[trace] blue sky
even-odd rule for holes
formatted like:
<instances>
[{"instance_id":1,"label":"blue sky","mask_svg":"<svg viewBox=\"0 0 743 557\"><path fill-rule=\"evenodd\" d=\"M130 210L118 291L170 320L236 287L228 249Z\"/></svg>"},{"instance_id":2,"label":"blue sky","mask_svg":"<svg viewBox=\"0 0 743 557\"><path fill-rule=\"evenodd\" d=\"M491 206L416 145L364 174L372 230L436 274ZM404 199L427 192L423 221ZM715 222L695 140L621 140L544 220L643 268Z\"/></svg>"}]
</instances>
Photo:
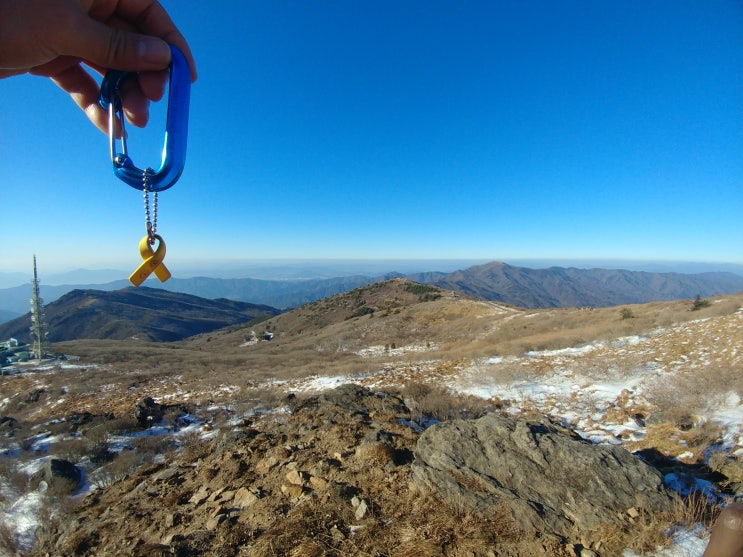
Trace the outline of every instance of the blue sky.
<instances>
[{"instance_id":1,"label":"blue sky","mask_svg":"<svg viewBox=\"0 0 743 557\"><path fill-rule=\"evenodd\" d=\"M192 90L188 154L183 177L160 197L159 231L167 244L166 264L214 271L223 260L345 258L380 259L626 259L743 262L743 4L738 1L416 1L223 1L212 3L170 0L163 3L190 42L200 75ZM0 80L0 181L4 200L0 229L2 271L28 270L34 252L44 269L109 268L134 269L140 262L137 245L145 230L141 194L112 175L107 140L83 116L68 97L44 78L26 76ZM147 131L132 130L129 151L137 166L158 166L164 106L159 106Z\"/></svg>"}]
</instances>

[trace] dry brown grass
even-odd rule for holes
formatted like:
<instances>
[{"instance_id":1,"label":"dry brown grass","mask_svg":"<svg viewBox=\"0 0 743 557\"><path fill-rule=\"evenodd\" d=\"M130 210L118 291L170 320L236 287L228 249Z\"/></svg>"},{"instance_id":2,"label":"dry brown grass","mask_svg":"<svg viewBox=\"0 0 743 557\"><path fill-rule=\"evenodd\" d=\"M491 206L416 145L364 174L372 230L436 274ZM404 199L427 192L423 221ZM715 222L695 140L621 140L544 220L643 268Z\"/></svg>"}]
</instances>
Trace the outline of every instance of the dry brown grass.
<instances>
[{"instance_id":1,"label":"dry brown grass","mask_svg":"<svg viewBox=\"0 0 743 557\"><path fill-rule=\"evenodd\" d=\"M672 450L678 452L678 442L683 441L697 458L701 458L705 450L719 442L722 431L720 427L707 421L705 417L718 408L731 391L739 396L743 395L743 378L739 370L712 368L696 368L687 372L673 374L673 381L660 381L646 390L645 396L653 411L659 417L657 424L650 424L647 429L646 446L654 446L666 454L672 454ZM672 448L674 441L677 448Z\"/></svg>"},{"instance_id":2,"label":"dry brown grass","mask_svg":"<svg viewBox=\"0 0 743 557\"><path fill-rule=\"evenodd\" d=\"M670 534L677 528L692 529L700 524L710 530L721 509L715 505L710 505L703 494L693 492L685 498L674 494L672 507L670 512L651 514L638 509L638 515L634 517L624 513L620 513L623 517L623 521L618 525L605 525L599 528L593 538L601 540L603 549L601 554L618 555L626 549L631 549L641 554L670 544L671 540Z\"/></svg>"},{"instance_id":3,"label":"dry brown grass","mask_svg":"<svg viewBox=\"0 0 743 557\"><path fill-rule=\"evenodd\" d=\"M19 548L16 542L15 534L11 527L5 521L0 524L0 553L7 555L15 555L19 554Z\"/></svg>"},{"instance_id":4,"label":"dry brown grass","mask_svg":"<svg viewBox=\"0 0 743 557\"><path fill-rule=\"evenodd\" d=\"M666 456L675 457L685 453L691 453L691 457L684 458L684 462L691 463L700 463L706 460L708 452L719 444L721 437L722 430L719 426L706 422L684 430L669 421L661 424L651 424L647 426L645 436L639 441L627 443L627 448L632 451L649 448L655 449Z\"/></svg>"},{"instance_id":5,"label":"dry brown grass","mask_svg":"<svg viewBox=\"0 0 743 557\"><path fill-rule=\"evenodd\" d=\"M475 418L482 416L489 410L488 402L476 397L455 393L444 387L435 384L418 382L411 382L398 391L400 395L405 401L411 412L411 419L418 421L424 417L432 417L440 421L444 421L452 419Z\"/></svg>"},{"instance_id":6,"label":"dry brown grass","mask_svg":"<svg viewBox=\"0 0 743 557\"><path fill-rule=\"evenodd\" d=\"M536 310L520 310L448 295L430 302L418 303L416 295L404 300L405 295L381 291L377 293L373 289L358 299L342 298L307 306L268 320L263 325L275 333L274 340L243 347L246 332L237 328L211 333L176 343L121 342L115 341L78 341L58 344L55 348L60 351L81 356L84 361L106 366L104 374L99 370L65 371L71 395L89 396L88 406L111 385L161 392L177 388L193 393L200 391L213 397L220 385L250 387L272 378L285 380L313 375L347 375L377 371L382 362L393 360L399 364L423 359L453 362L493 355L520 355L528 351L560 348L636 334L646 334L660 326L733 313L743 302L743 295L714 299L709 308L689 312L691 301L658 303L629 306L635 318L623 320L617 308ZM436 346L425 352L378 359L360 357L355 353L362 348L378 345L402 347L414 344ZM381 311L348 320L333 312L355 307L361 302L384 308L397 303L393 311ZM632 365L632 353L622 357L625 366Z\"/></svg>"},{"instance_id":7,"label":"dry brown grass","mask_svg":"<svg viewBox=\"0 0 743 557\"><path fill-rule=\"evenodd\" d=\"M475 356L502 355L520 355L531 350L546 350L580 345L589 342L647 333L657 328L699 319L734 314L743 304L743 294L712 299L710 307L697 311L689 311L693 301L661 302L639 305L623 306L635 316L631 319L624 319L616 307L588 309L571 308L543 310L527 310L492 320L486 331L466 330L461 345L453 350L454 354Z\"/></svg>"}]
</instances>

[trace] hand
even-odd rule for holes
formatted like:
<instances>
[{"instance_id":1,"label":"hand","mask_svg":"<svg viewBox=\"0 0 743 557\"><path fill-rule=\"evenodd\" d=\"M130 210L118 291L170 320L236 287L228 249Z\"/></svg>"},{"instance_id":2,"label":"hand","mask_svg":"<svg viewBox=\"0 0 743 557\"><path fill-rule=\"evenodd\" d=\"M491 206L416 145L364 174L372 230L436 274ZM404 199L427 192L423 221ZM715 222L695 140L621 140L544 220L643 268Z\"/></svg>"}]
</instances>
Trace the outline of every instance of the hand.
<instances>
[{"instance_id":1,"label":"hand","mask_svg":"<svg viewBox=\"0 0 743 557\"><path fill-rule=\"evenodd\" d=\"M80 64L84 64L103 74L109 68L140 73L137 80L127 80L127 89L122 92L124 113L131 124L142 127L148 122L150 101L157 101L162 97L167 79L166 69L170 63L169 43L178 47L185 55L191 68L192 80L196 79L195 64L187 43L163 7L155 0L0 0L0 78L26 73L48 77L69 94L75 102L101 131L108 133L107 113L98 106L99 84Z\"/></svg>"}]
</instances>

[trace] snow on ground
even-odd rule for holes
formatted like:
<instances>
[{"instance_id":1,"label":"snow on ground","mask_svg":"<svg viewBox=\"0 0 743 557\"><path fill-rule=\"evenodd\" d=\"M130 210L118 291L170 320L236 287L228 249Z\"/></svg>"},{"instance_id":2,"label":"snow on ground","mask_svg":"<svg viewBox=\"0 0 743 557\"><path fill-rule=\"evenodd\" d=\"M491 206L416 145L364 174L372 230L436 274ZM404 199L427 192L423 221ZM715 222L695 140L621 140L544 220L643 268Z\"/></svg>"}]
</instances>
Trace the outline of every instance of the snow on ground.
<instances>
[{"instance_id":1,"label":"snow on ground","mask_svg":"<svg viewBox=\"0 0 743 557\"><path fill-rule=\"evenodd\" d=\"M679 529L671 535L671 542L668 547L659 548L650 555L645 554L645 557L700 557L705 551L708 539L708 534L703 527L699 525L692 530ZM640 557L637 553L628 549L623 552L622 557Z\"/></svg>"},{"instance_id":2,"label":"snow on ground","mask_svg":"<svg viewBox=\"0 0 743 557\"><path fill-rule=\"evenodd\" d=\"M19 548L24 551L31 548L35 540L35 532L43 517L39 514L47 505L45 492L48 486L45 481L40 482L38 489L18 496L5 478L0 475L0 493L7 501L15 501L6 508L0 508L0 516L2 523L15 533L15 540ZM174 428L161 423L139 432L110 436L107 441L109 450L118 453L128 449L138 438L171 435L178 444L189 436L195 434L206 441L218 435L218 430L205 428L202 422L188 413L178 417L179 428ZM53 444L63 440L63 436L52 436L46 432L35 436L30 451L43 455L16 466L16 470L30 477L39 472L51 457L47 453ZM73 496L76 500L81 498L97 488L92 478L88 477L88 460L75 463L83 471L83 481ZM1 546L0 557L6 557Z\"/></svg>"},{"instance_id":3,"label":"snow on ground","mask_svg":"<svg viewBox=\"0 0 743 557\"><path fill-rule=\"evenodd\" d=\"M39 490L27 493L16 499L7 511L0 514L2 517L2 523L8 527L16 536L16 541L21 549L27 549L31 548L35 540L35 531L39 524L38 510L42 507L44 498L45 484L41 485ZM0 548L0 555L2 555L2 548Z\"/></svg>"},{"instance_id":4,"label":"snow on ground","mask_svg":"<svg viewBox=\"0 0 743 557\"><path fill-rule=\"evenodd\" d=\"M398 347L387 345L375 345L364 348L356 352L357 355L365 358L392 357L400 356L411 353L417 353L424 352L436 349L436 345L432 343L427 343L425 344L415 344Z\"/></svg>"}]
</instances>

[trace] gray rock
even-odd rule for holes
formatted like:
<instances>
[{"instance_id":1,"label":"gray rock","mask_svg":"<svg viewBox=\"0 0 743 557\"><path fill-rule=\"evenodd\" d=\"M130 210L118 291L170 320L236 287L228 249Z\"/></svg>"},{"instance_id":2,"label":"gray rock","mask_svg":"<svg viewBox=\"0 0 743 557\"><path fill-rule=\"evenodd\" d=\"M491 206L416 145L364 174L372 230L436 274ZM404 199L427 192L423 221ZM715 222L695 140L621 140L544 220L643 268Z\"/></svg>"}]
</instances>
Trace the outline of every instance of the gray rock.
<instances>
[{"instance_id":1,"label":"gray rock","mask_svg":"<svg viewBox=\"0 0 743 557\"><path fill-rule=\"evenodd\" d=\"M408 414L409 410L398 397L381 394L376 394L368 388L353 384L345 384L336 388L308 398L299 400L295 398L287 401L293 412L297 412L303 409L315 410L322 408L327 411L333 408L339 409L344 412L350 413L353 417L364 418L373 412L383 411L398 414Z\"/></svg>"},{"instance_id":2,"label":"gray rock","mask_svg":"<svg viewBox=\"0 0 743 557\"><path fill-rule=\"evenodd\" d=\"M41 476L50 486L60 486L71 492L78 489L82 480L82 470L67 460L53 458L47 461L43 466Z\"/></svg>"},{"instance_id":3,"label":"gray rock","mask_svg":"<svg viewBox=\"0 0 743 557\"><path fill-rule=\"evenodd\" d=\"M505 507L517 525L530 526L539 531L567 537L619 521L616 509L639 508L652 513L670 509L671 499L663 484L660 473L621 447L595 445L543 418L528 420L490 414L477 420L444 422L430 428L419 438L411 473L411 481L418 489L430 489L454 507L464 506L484 515L498 507Z\"/></svg>"}]
</instances>

